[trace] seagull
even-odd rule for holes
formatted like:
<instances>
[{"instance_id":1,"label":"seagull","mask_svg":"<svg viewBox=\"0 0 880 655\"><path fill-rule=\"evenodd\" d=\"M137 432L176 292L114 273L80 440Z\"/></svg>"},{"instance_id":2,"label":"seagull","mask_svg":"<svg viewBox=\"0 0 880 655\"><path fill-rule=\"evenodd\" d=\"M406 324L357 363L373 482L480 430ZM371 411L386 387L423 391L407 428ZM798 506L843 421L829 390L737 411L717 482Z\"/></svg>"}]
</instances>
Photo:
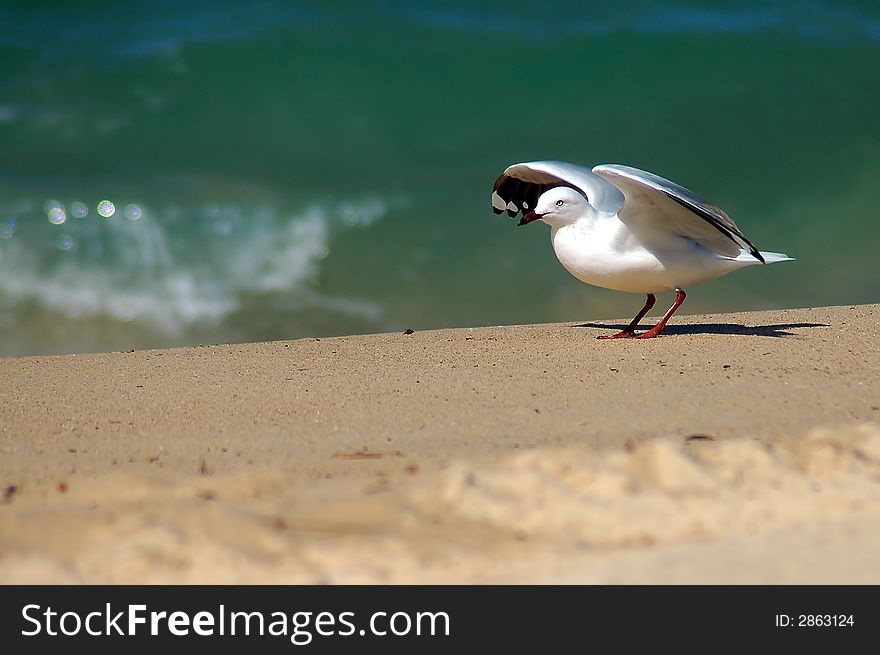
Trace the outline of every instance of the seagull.
<instances>
[{"instance_id":1,"label":"seagull","mask_svg":"<svg viewBox=\"0 0 880 655\"><path fill-rule=\"evenodd\" d=\"M685 288L748 266L793 260L785 254L759 251L724 211L685 188L655 174L624 165L604 164L591 168L560 161L539 161L510 165L496 180L492 194L492 206L496 215L506 211L511 218L521 212L520 226L539 220L549 225L552 246L558 260L567 271L583 283L619 291L646 294L646 303L628 326L618 333L597 337L603 339L658 337L686 297ZM675 302L652 329L637 335L635 331L641 319L655 304L657 292L676 291Z\"/></svg>"}]
</instances>

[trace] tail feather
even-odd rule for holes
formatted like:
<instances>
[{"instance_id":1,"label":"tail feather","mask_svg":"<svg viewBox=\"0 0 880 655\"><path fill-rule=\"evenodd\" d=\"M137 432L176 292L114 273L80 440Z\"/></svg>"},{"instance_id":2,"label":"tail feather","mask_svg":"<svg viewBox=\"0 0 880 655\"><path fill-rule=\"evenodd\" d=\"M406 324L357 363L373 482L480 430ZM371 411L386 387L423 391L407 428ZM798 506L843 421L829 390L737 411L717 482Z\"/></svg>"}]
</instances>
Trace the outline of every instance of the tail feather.
<instances>
[{"instance_id":1,"label":"tail feather","mask_svg":"<svg viewBox=\"0 0 880 655\"><path fill-rule=\"evenodd\" d=\"M782 253L768 252L763 251L760 253L764 259L764 262L767 264L786 261L794 261L794 258Z\"/></svg>"}]
</instances>

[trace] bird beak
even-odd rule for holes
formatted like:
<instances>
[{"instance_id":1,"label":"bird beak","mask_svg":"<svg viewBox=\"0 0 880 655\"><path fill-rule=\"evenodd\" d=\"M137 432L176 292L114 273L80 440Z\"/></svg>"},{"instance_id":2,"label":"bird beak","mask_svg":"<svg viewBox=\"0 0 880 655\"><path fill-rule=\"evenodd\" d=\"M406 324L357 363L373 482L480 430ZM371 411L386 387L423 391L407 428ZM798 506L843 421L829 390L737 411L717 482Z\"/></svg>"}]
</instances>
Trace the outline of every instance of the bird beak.
<instances>
[{"instance_id":1,"label":"bird beak","mask_svg":"<svg viewBox=\"0 0 880 655\"><path fill-rule=\"evenodd\" d=\"M543 218L543 214L539 214L534 212L530 212L530 213L523 215L518 224L520 226L525 225L536 220Z\"/></svg>"}]
</instances>

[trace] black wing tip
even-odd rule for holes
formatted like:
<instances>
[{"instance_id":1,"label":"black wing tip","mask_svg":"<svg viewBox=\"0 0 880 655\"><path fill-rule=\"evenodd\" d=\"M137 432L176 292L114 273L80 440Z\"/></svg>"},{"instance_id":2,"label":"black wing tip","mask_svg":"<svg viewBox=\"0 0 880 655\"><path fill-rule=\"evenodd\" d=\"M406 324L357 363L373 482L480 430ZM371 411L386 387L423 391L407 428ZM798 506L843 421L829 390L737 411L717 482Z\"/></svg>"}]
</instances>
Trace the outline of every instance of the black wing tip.
<instances>
[{"instance_id":1,"label":"black wing tip","mask_svg":"<svg viewBox=\"0 0 880 655\"><path fill-rule=\"evenodd\" d=\"M704 209L672 194L666 191L662 191L666 196L683 207L689 210L710 224L741 248L745 245L749 247L749 253L762 263L766 264L764 257L756 247L738 230L734 231L727 226L720 223L717 218L713 216Z\"/></svg>"},{"instance_id":2,"label":"black wing tip","mask_svg":"<svg viewBox=\"0 0 880 655\"><path fill-rule=\"evenodd\" d=\"M496 215L499 215L503 213L504 211L503 209L499 209L493 205L492 207L493 211Z\"/></svg>"}]
</instances>

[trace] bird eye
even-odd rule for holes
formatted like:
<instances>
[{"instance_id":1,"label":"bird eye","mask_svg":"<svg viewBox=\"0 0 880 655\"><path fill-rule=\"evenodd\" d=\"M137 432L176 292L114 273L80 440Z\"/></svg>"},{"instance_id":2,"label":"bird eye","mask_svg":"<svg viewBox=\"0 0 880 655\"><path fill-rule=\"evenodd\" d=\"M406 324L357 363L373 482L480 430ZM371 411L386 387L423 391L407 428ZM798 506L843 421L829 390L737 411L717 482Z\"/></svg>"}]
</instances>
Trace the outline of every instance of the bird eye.
<instances>
[{"instance_id":1,"label":"bird eye","mask_svg":"<svg viewBox=\"0 0 880 655\"><path fill-rule=\"evenodd\" d=\"M557 200L556 205L556 206L560 207L564 205L564 201L562 200Z\"/></svg>"}]
</instances>

